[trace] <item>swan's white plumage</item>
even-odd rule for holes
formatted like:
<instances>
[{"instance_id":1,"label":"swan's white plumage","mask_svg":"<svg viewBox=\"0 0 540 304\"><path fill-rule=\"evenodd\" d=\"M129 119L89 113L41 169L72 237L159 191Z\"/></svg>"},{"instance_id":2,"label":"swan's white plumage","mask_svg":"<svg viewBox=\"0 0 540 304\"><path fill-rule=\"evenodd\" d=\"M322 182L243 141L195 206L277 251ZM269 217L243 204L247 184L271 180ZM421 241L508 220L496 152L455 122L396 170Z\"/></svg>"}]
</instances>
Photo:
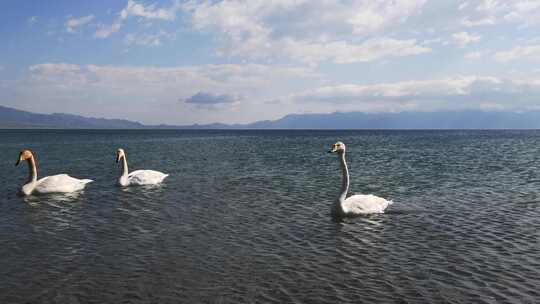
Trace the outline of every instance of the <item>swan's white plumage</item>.
<instances>
[{"instance_id":1,"label":"swan's white plumage","mask_svg":"<svg viewBox=\"0 0 540 304\"><path fill-rule=\"evenodd\" d=\"M329 152L338 154L342 170L342 180L341 193L333 207L332 211L335 215L344 216L366 214L384 213L384 210L393 202L382 198L370 194L368 195L359 194L348 197L347 196L350 180L348 168L346 162L345 155L346 147L341 141L334 144Z\"/></svg>"},{"instance_id":2,"label":"swan's white plumage","mask_svg":"<svg viewBox=\"0 0 540 304\"><path fill-rule=\"evenodd\" d=\"M61 174L44 177L38 180L37 177L37 165L32 151L25 149L20 152L16 165L17 166L23 161L27 161L30 173L28 182L21 187L22 194L26 195L30 195L34 193L42 194L53 193L69 193L78 191L84 189L86 185L93 181L89 179L80 179L74 178L66 174Z\"/></svg>"},{"instance_id":3,"label":"swan's white plumage","mask_svg":"<svg viewBox=\"0 0 540 304\"><path fill-rule=\"evenodd\" d=\"M152 170L137 170L128 174L127 180L129 185L144 185L157 184L162 182L165 178L170 175L158 171Z\"/></svg>"},{"instance_id":4,"label":"swan's white plumage","mask_svg":"<svg viewBox=\"0 0 540 304\"><path fill-rule=\"evenodd\" d=\"M36 181L35 185L34 192L42 194L51 193L68 193L77 191L81 190L85 188L86 184L87 184L93 181L89 179L80 179L74 178L66 174L57 174L59 175L48 176L40 179Z\"/></svg>"},{"instance_id":5,"label":"swan's white plumage","mask_svg":"<svg viewBox=\"0 0 540 304\"><path fill-rule=\"evenodd\" d=\"M357 195L353 195L345 199L345 200L342 204L343 211L347 214L365 214L380 213L384 213L384 210L393 202L371 194L368 195L358 194Z\"/></svg>"},{"instance_id":6,"label":"swan's white plumage","mask_svg":"<svg viewBox=\"0 0 540 304\"><path fill-rule=\"evenodd\" d=\"M147 185L153 185L161 183L169 175L158 171L152 170L137 170L130 173L128 168L127 159L124 150L119 148L117 151L117 156L116 161L118 162L122 161L122 173L118 180L118 184L121 186L127 186L134 185L132 186Z\"/></svg>"}]
</instances>

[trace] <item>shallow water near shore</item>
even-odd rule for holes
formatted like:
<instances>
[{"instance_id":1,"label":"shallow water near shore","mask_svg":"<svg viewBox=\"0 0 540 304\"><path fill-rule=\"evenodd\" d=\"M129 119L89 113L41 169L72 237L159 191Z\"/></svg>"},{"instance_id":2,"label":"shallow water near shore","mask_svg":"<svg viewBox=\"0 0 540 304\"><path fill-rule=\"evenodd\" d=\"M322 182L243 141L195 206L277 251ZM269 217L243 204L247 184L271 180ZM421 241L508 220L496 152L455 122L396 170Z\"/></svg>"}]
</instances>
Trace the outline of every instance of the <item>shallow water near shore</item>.
<instances>
[{"instance_id":1,"label":"shallow water near shore","mask_svg":"<svg viewBox=\"0 0 540 304\"><path fill-rule=\"evenodd\" d=\"M206 131L146 130L142 131L36 130L0 130L0 303L376 303L538 303L540 279L540 131ZM386 213L337 221L330 216L330 207L339 192L341 174L337 158L325 152L338 140L346 142L352 193L371 193L394 201ZM61 173L96 180L83 191L75 194L20 197L16 193L27 177L27 166L13 167L21 148L30 148L35 152L40 177ZM115 149L125 148L130 170L153 169L171 174L161 186L122 188L114 186L121 169L115 162Z\"/></svg>"}]
</instances>

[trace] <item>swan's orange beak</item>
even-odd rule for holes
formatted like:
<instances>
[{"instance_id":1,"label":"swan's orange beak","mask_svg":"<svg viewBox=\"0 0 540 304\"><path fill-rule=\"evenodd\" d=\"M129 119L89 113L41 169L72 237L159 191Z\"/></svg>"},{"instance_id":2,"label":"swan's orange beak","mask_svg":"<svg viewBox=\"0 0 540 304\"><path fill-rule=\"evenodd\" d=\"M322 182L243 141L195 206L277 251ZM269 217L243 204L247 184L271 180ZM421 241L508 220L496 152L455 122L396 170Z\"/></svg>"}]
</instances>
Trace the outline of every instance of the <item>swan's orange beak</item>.
<instances>
[{"instance_id":1,"label":"swan's orange beak","mask_svg":"<svg viewBox=\"0 0 540 304\"><path fill-rule=\"evenodd\" d=\"M333 153L337 152L338 146L335 144L333 144L332 147L328 152L329 153Z\"/></svg>"},{"instance_id":2,"label":"swan's orange beak","mask_svg":"<svg viewBox=\"0 0 540 304\"><path fill-rule=\"evenodd\" d=\"M118 151L116 154L116 162L117 164L120 160L120 154Z\"/></svg>"}]
</instances>

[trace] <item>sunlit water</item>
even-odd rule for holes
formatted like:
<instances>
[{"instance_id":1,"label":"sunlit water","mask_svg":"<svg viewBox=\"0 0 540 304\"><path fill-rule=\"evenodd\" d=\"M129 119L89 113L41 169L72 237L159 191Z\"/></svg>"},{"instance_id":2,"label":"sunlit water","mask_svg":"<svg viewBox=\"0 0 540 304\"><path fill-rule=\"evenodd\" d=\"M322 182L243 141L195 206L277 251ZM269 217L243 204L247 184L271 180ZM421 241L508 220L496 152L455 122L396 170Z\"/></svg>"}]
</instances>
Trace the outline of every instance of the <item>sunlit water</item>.
<instances>
[{"instance_id":1,"label":"sunlit water","mask_svg":"<svg viewBox=\"0 0 540 304\"><path fill-rule=\"evenodd\" d=\"M540 299L540 131L134 131L0 131L0 303L390 303L538 303ZM330 206L339 192L340 176L338 159L325 151L338 139L347 143L352 193L372 193L395 201L386 214L336 221L330 217ZM13 167L19 151L23 146L35 150L40 176L61 173L96 180L83 192L71 196L57 195L22 198L16 192L27 176L27 166ZM160 187L122 189L114 185L120 169L114 161L116 147L125 148L131 169L155 169L171 174Z\"/></svg>"}]
</instances>

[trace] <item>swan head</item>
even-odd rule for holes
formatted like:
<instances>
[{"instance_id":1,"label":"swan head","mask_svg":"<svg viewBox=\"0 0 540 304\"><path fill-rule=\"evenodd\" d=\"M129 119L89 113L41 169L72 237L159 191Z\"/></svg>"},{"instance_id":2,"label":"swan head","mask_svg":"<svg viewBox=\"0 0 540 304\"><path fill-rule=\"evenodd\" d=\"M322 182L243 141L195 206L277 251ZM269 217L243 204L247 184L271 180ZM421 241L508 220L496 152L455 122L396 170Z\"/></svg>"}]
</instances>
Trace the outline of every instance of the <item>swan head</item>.
<instances>
[{"instance_id":1,"label":"swan head","mask_svg":"<svg viewBox=\"0 0 540 304\"><path fill-rule=\"evenodd\" d=\"M125 153L123 149L119 148L118 150L117 148L116 155L116 162L118 163L121 159L125 157Z\"/></svg>"},{"instance_id":2,"label":"swan head","mask_svg":"<svg viewBox=\"0 0 540 304\"><path fill-rule=\"evenodd\" d=\"M344 153L346 149L345 144L343 142L339 141L334 144L333 144L331 148L328 152L331 153Z\"/></svg>"},{"instance_id":3,"label":"swan head","mask_svg":"<svg viewBox=\"0 0 540 304\"><path fill-rule=\"evenodd\" d=\"M19 156L15 165L16 166L17 166L22 162L32 158L33 156L33 155L32 151L28 149L25 149L20 151Z\"/></svg>"}]
</instances>

